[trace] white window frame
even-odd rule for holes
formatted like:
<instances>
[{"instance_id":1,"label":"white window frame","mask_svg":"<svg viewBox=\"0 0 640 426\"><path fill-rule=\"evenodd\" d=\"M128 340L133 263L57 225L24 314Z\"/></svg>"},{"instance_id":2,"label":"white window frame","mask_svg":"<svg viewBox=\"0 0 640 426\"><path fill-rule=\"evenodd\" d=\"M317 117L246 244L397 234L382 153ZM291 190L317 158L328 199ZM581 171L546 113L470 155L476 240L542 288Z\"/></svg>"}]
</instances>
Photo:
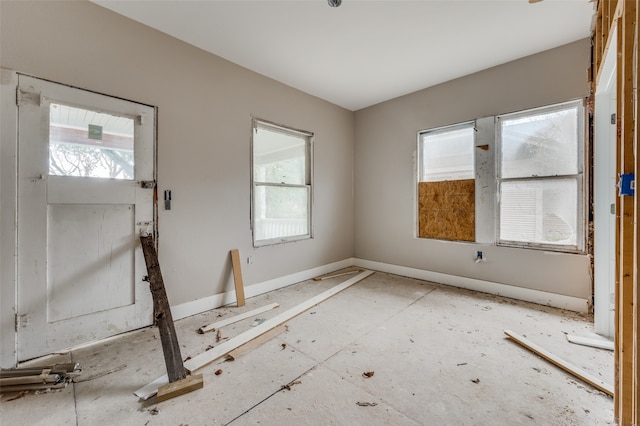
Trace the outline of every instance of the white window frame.
<instances>
[{"instance_id":1,"label":"white window frame","mask_svg":"<svg viewBox=\"0 0 640 426\"><path fill-rule=\"evenodd\" d=\"M422 178L424 174L424 169L423 144L424 146L423 136L432 134L441 134L467 128L475 129L475 121L469 121L450 125L419 131L417 137L417 150L418 154L417 171L417 177L416 182L423 182ZM472 177L467 179L475 178L475 156L472 151ZM475 132L474 134L474 140L471 145L475 146ZM450 180L448 179L441 179L439 181ZM458 179L449 179L453 181Z\"/></svg>"},{"instance_id":2,"label":"white window frame","mask_svg":"<svg viewBox=\"0 0 640 426\"><path fill-rule=\"evenodd\" d=\"M314 133L305 131L274 123L263 119L252 118L251 147L251 224L253 247L261 247L309 239L313 238L312 214L313 198L313 145ZM304 138L306 142L305 159L305 184L293 184L256 181L254 174L254 137L258 129L262 129L278 133ZM292 188L306 188L308 192L307 203L307 233L298 235L277 237L266 239L257 239L258 236L256 231L257 211L256 203L257 189L260 186L269 187Z\"/></svg>"},{"instance_id":3,"label":"white window frame","mask_svg":"<svg viewBox=\"0 0 640 426\"><path fill-rule=\"evenodd\" d=\"M465 128L470 128L474 129L474 140L472 143L474 148L473 157L473 179L477 181L476 158L475 152L476 134L476 120L442 126L430 129L421 130L417 132L416 141L415 171L416 175L414 181L414 206L413 210L414 214L414 238L422 240L430 240L434 238L425 238L419 236L419 184L424 181L422 179L424 172L423 149L423 136L429 134L444 133ZM446 242L451 240L442 240ZM476 215L479 213L476 210Z\"/></svg>"},{"instance_id":4,"label":"white window frame","mask_svg":"<svg viewBox=\"0 0 640 426\"><path fill-rule=\"evenodd\" d=\"M496 195L496 245L503 246L536 249L551 251L575 253L584 253L585 248L587 199L584 188L586 180L585 173L586 156L585 125L585 109L583 100L575 100L556 104L496 116L496 174L497 178ZM510 119L567 109L567 107L577 107L577 121L578 141L576 161L577 165L577 173L572 174L502 178L502 149L501 120L506 118ZM576 180L577 193L576 230L576 245L553 244L518 241L501 239L501 184L504 182L569 180Z\"/></svg>"}]
</instances>

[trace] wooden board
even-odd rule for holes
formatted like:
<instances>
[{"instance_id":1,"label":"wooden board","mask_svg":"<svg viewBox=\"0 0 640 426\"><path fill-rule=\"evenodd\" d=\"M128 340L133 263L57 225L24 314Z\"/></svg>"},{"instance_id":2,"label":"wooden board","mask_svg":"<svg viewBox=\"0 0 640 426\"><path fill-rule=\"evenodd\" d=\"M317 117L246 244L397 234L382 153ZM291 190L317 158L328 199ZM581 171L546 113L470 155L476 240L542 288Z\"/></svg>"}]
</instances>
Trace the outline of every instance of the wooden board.
<instances>
[{"instance_id":1,"label":"wooden board","mask_svg":"<svg viewBox=\"0 0 640 426\"><path fill-rule=\"evenodd\" d=\"M7 369L0 369L0 378L11 377L17 377L35 375L41 375L45 371L49 374L59 374L63 375L68 373L72 373L80 369L80 363L65 363L61 364L57 364L50 366Z\"/></svg>"},{"instance_id":2,"label":"wooden board","mask_svg":"<svg viewBox=\"0 0 640 426\"><path fill-rule=\"evenodd\" d=\"M240 250L235 249L231 251L232 264L234 279L235 289L237 302L237 306L240 307L245 305L245 300L244 289L239 251Z\"/></svg>"},{"instance_id":3,"label":"wooden board","mask_svg":"<svg viewBox=\"0 0 640 426\"><path fill-rule=\"evenodd\" d=\"M157 397L157 402L163 401L185 394L194 390L201 389L204 385L203 377L202 373L197 375L191 376L165 385L158 388Z\"/></svg>"},{"instance_id":4,"label":"wooden board","mask_svg":"<svg viewBox=\"0 0 640 426\"><path fill-rule=\"evenodd\" d=\"M361 272L364 270L362 269L350 269L348 270L337 271L330 273L326 274L313 278L313 280L318 281L331 278L342 276L355 273Z\"/></svg>"},{"instance_id":5,"label":"wooden board","mask_svg":"<svg viewBox=\"0 0 640 426\"><path fill-rule=\"evenodd\" d=\"M598 339L583 337L579 336L567 335L567 339L569 342L581 345L593 347L601 349L609 350L614 351L614 342L612 341L602 339Z\"/></svg>"},{"instance_id":6,"label":"wooden board","mask_svg":"<svg viewBox=\"0 0 640 426\"><path fill-rule=\"evenodd\" d=\"M285 324L281 324L256 338L242 345L236 349L227 354L231 356L236 359L241 356L249 352L258 347L282 333L287 330L287 326Z\"/></svg>"},{"instance_id":7,"label":"wooden board","mask_svg":"<svg viewBox=\"0 0 640 426\"><path fill-rule=\"evenodd\" d=\"M457 241L475 241L475 179L434 182L419 182L418 187L418 209L419 237Z\"/></svg>"},{"instance_id":8,"label":"wooden board","mask_svg":"<svg viewBox=\"0 0 640 426\"><path fill-rule=\"evenodd\" d=\"M550 362L575 376L599 390L611 396L614 394L613 386L607 383L591 374L553 354L537 345L531 342L525 338L509 330L505 330L504 333L509 337L518 343Z\"/></svg>"},{"instance_id":9,"label":"wooden board","mask_svg":"<svg viewBox=\"0 0 640 426\"><path fill-rule=\"evenodd\" d=\"M257 326L246 332L232 338L208 351L196 356L185 363L185 367L192 372L227 354L238 347L252 340L302 313L316 305L364 279L373 274L375 271L364 271L358 275L302 303ZM157 392L158 388L168 382L168 376L164 375L151 383L137 390L134 394L144 400L150 398Z\"/></svg>"},{"instance_id":10,"label":"wooden board","mask_svg":"<svg viewBox=\"0 0 640 426\"><path fill-rule=\"evenodd\" d=\"M200 328L199 331L201 333L205 333L210 331L214 331L224 326L246 319L259 314L279 307L279 303L273 303L268 305L248 311L244 313L222 320Z\"/></svg>"},{"instance_id":11,"label":"wooden board","mask_svg":"<svg viewBox=\"0 0 640 426\"><path fill-rule=\"evenodd\" d=\"M60 382L61 376L57 374L46 374L44 375L35 375L19 377L0 378L0 389L6 386L21 385L32 384L55 383Z\"/></svg>"},{"instance_id":12,"label":"wooden board","mask_svg":"<svg viewBox=\"0 0 640 426\"><path fill-rule=\"evenodd\" d=\"M154 243L153 237L141 235L140 238L148 274L151 292L153 297L154 305L154 313L155 321L158 327L169 380L171 382L186 378L186 372L183 363L179 345L166 292Z\"/></svg>"}]
</instances>

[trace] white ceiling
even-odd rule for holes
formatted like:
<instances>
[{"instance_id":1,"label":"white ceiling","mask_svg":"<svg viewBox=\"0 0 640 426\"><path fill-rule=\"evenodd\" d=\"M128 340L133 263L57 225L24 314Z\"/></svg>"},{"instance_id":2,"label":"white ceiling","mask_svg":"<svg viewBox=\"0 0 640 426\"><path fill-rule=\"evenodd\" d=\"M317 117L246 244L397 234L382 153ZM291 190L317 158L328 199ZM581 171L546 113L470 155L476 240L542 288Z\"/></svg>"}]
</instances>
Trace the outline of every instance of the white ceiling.
<instances>
[{"instance_id":1,"label":"white ceiling","mask_svg":"<svg viewBox=\"0 0 640 426\"><path fill-rule=\"evenodd\" d=\"M98 4L242 66L350 110L356 110L503 63L590 36L594 4L586 0L546 0L531 4L526 0L413 0L343 0L341 7L331 8L325 0L233 0L225 1L91 0Z\"/></svg>"}]
</instances>

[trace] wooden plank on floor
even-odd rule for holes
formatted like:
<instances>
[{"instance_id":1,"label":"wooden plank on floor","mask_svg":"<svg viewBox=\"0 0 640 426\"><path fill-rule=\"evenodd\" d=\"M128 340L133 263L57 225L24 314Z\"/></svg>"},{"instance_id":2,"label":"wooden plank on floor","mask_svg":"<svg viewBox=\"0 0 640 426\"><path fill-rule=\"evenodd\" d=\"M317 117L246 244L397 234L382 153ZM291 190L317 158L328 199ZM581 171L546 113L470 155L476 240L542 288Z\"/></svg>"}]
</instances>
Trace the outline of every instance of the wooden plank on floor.
<instances>
[{"instance_id":1,"label":"wooden plank on floor","mask_svg":"<svg viewBox=\"0 0 640 426\"><path fill-rule=\"evenodd\" d=\"M233 357L233 358L237 358L249 352L262 345L273 338L287 330L287 326L285 324L281 324L258 337L240 346L227 354Z\"/></svg>"},{"instance_id":2,"label":"wooden plank on floor","mask_svg":"<svg viewBox=\"0 0 640 426\"><path fill-rule=\"evenodd\" d=\"M232 264L234 279L235 289L237 302L237 306L240 307L245 305L244 285L243 282L241 265L239 251L238 249L232 249L231 252Z\"/></svg>"},{"instance_id":3,"label":"wooden plank on floor","mask_svg":"<svg viewBox=\"0 0 640 426\"><path fill-rule=\"evenodd\" d=\"M57 374L45 374L43 375L35 375L18 377L0 378L0 388L7 386L30 384L57 383L61 378L61 376Z\"/></svg>"},{"instance_id":4,"label":"wooden plank on floor","mask_svg":"<svg viewBox=\"0 0 640 426\"><path fill-rule=\"evenodd\" d=\"M557 356L510 330L504 330L504 333L513 340L533 352L555 365L587 383L593 386L597 389L613 397L613 386L609 384L589 373Z\"/></svg>"},{"instance_id":5,"label":"wooden plank on floor","mask_svg":"<svg viewBox=\"0 0 640 426\"><path fill-rule=\"evenodd\" d=\"M186 372L183 363L179 345L165 288L154 243L153 236L149 235L141 235L140 239L145 260L152 295L154 304L154 315L156 323L158 327L169 381L172 382L186 378Z\"/></svg>"},{"instance_id":6,"label":"wooden plank on floor","mask_svg":"<svg viewBox=\"0 0 640 426\"><path fill-rule=\"evenodd\" d=\"M251 317L259 314L279 307L279 303L273 303L268 305L258 308L252 310L211 324L206 326L201 327L198 331L202 334L210 331L214 331L222 327Z\"/></svg>"},{"instance_id":7,"label":"wooden plank on floor","mask_svg":"<svg viewBox=\"0 0 640 426\"><path fill-rule=\"evenodd\" d=\"M199 375L190 376L184 379L179 380L175 382L169 383L158 388L157 397L157 402L161 402L187 393L204 387L203 374L197 374Z\"/></svg>"},{"instance_id":8,"label":"wooden plank on floor","mask_svg":"<svg viewBox=\"0 0 640 426\"><path fill-rule=\"evenodd\" d=\"M571 335L567 335L567 340L572 343L602 349L613 351L614 349L614 342L609 340L591 338Z\"/></svg>"},{"instance_id":9,"label":"wooden plank on floor","mask_svg":"<svg viewBox=\"0 0 640 426\"><path fill-rule=\"evenodd\" d=\"M313 278L313 280L317 281L321 281L321 280L342 276L361 272L365 269L361 269L357 268L355 269L351 269L347 270L337 271L330 273L326 274Z\"/></svg>"},{"instance_id":10,"label":"wooden plank on floor","mask_svg":"<svg viewBox=\"0 0 640 426\"><path fill-rule=\"evenodd\" d=\"M252 340L302 313L325 300L335 295L362 280L373 274L375 271L364 271L356 276L294 307L259 325L246 332L234 337L210 350L196 356L185 363L185 368L192 372L227 354L236 348ZM148 399L156 393L158 388L169 381L166 375L157 379L151 383L137 390L134 394L144 400Z\"/></svg>"}]
</instances>

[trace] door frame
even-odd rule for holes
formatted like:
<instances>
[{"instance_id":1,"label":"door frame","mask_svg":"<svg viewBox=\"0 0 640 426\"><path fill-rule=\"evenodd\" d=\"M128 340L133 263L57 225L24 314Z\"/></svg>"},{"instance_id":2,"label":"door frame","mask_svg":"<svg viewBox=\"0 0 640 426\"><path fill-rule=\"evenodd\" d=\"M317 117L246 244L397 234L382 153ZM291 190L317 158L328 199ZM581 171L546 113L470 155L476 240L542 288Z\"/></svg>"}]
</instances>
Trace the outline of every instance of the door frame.
<instances>
[{"instance_id":1,"label":"door frame","mask_svg":"<svg viewBox=\"0 0 640 426\"><path fill-rule=\"evenodd\" d=\"M594 241L601 241L594 246L594 331L599 334L612 339L615 334L615 319L613 310L615 305L616 269L615 259L616 241L615 228L610 230L610 220L615 222L617 211L613 215L610 210L610 202L616 203L617 194L613 200L607 199L611 191L616 189L606 185L612 172L616 175L616 162L617 141L615 137L616 126L610 122L612 114L617 114L615 102L610 101L617 96L616 85L616 72L617 62L615 49L609 49L604 57L599 78L596 85L594 124L595 128L594 151L594 193L593 197L594 215ZM616 46L617 32L614 28L612 35L611 46ZM613 253L609 252L611 240L613 239Z\"/></svg>"},{"instance_id":2,"label":"door frame","mask_svg":"<svg viewBox=\"0 0 640 426\"><path fill-rule=\"evenodd\" d=\"M0 108L1 113L0 132L0 191L2 195L0 203L0 368L12 368L18 365L17 350L17 334L16 329L18 270L17 266L18 244L17 238L18 174L17 160L18 146L18 107L16 103L16 92L18 85L18 76L22 75L35 78L110 97L119 97L77 87L67 84L53 81L3 68L0 68ZM153 178L157 183L157 107L140 102L130 101L148 106L154 109L153 168ZM157 236L158 218L157 197L153 196L153 232Z\"/></svg>"},{"instance_id":3,"label":"door frame","mask_svg":"<svg viewBox=\"0 0 640 426\"><path fill-rule=\"evenodd\" d=\"M15 100L18 81L18 73L1 67L0 72L0 132L0 192L2 196L0 200L0 367L5 368L15 367L17 363L17 335L15 328L17 301L17 225L16 221L17 213L17 120L18 110Z\"/></svg>"}]
</instances>

